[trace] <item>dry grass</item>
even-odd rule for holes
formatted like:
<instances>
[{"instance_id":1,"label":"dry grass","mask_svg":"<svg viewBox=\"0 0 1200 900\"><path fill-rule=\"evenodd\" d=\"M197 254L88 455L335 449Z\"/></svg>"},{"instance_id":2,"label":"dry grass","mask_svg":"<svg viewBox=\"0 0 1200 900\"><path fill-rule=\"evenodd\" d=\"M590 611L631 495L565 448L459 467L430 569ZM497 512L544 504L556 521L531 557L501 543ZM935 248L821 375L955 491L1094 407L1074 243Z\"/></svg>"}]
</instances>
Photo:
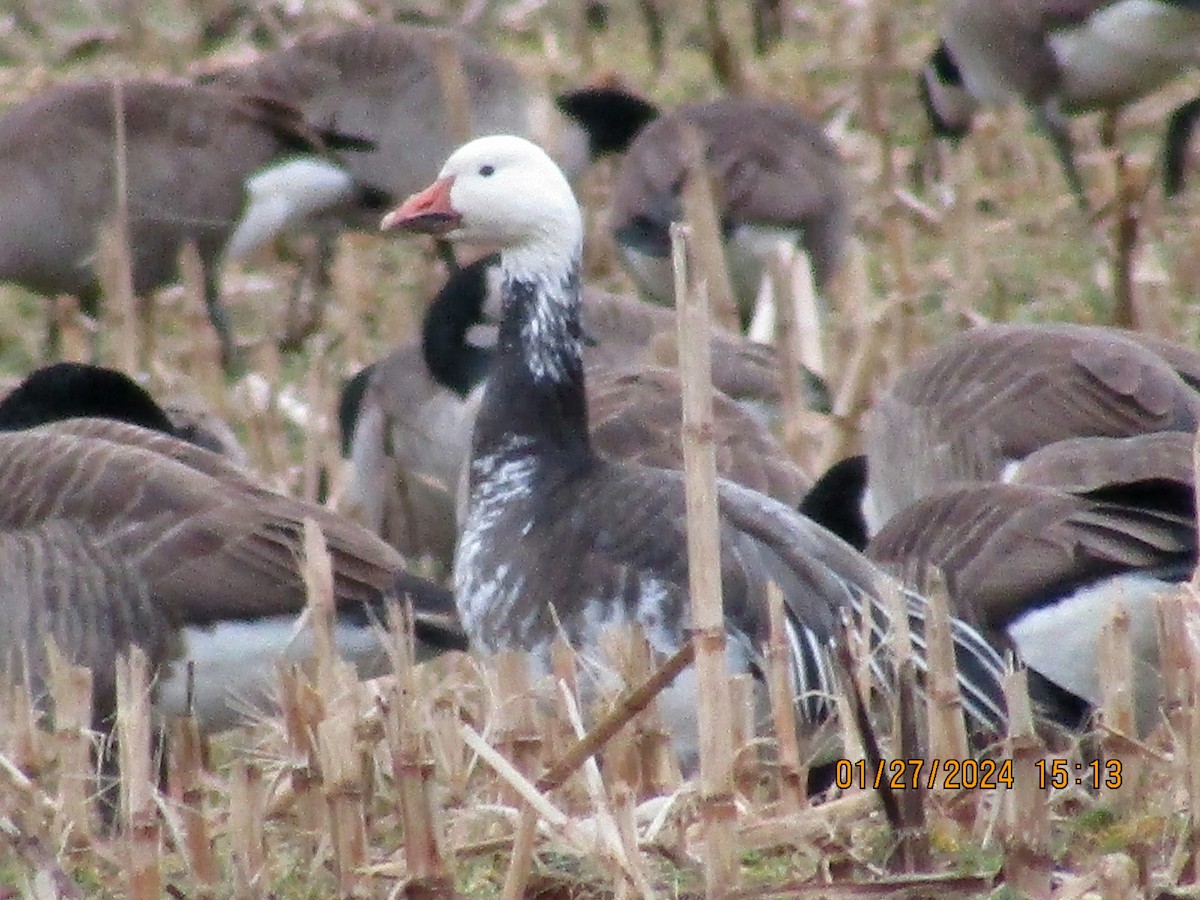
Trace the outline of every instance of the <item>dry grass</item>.
<instances>
[{"instance_id":1,"label":"dry grass","mask_svg":"<svg viewBox=\"0 0 1200 900\"><path fill-rule=\"evenodd\" d=\"M536 706L509 662L449 657L412 669L397 637L398 678L364 686L327 660L310 682L291 672L280 679L283 714L222 738L202 760L185 724L175 728L176 784L161 804L161 838L145 827L130 840L94 837L63 813L81 808L78 718L49 731L35 724L19 691L0 694L0 896L132 896L159 878L170 896L436 896L450 885L464 896L629 897L649 889L666 898L702 895L702 846L697 788L679 782L651 708L604 746L602 771L586 767L558 789L539 791L538 781L575 737L571 692ZM823 343L837 398L834 420L814 423L820 441L799 442L814 468L855 443L857 417L881 382L918 349L977 319L1103 322L1111 315L1112 220L1082 221L1046 145L1015 111L998 114L932 180L911 76L932 44L936 2L817 2L794 5L786 43L765 59L751 57L743 4L725 4L720 13L751 89L799 103L826 120L858 181L857 246L844 269ZM1167 609L1168 723L1143 741L1102 731L1101 752L1126 764L1120 790L1031 790L1036 760L1083 761L1090 747L1065 745L1053 755L1023 726L1000 753L1018 762L1016 791L920 791L928 843L919 871L906 872L872 791L851 790L816 807L796 795L797 756L788 743L782 767L772 763L774 739L755 740L734 722L738 896L1005 896L1127 897L1193 894L1200 875L1192 810L1200 807L1200 721L1190 594ZM154 357L143 362L153 391L204 400L236 425L263 477L284 491L314 496L319 465L338 471L332 403L341 379L413 332L435 276L416 247L351 234L340 242L332 303L322 335L296 354L278 352L294 268L288 261L266 257L226 278L237 334L250 345L251 372L232 385L215 374L216 352L194 279L157 297ZM202 4L141 0L98 6L18 1L16 27L0 20L0 100L14 100L47 83L85 73L183 72L195 60ZM591 59L667 103L716 93L700 4L669 16L667 67L653 74L637 8L615 1L609 32L582 40L570 4L554 3L491 27L495 41L549 87L589 78L579 60ZM1199 191L1167 209L1152 188L1139 208L1142 243L1131 275L1141 326L1197 345L1200 256L1192 227ZM0 373L13 379L39 362L45 301L0 286ZM1152 177L1158 120L1197 86L1194 78L1138 105L1124 118L1123 140L1135 178ZM1089 149L1083 166L1099 208L1114 194L1112 158L1099 148L1095 121L1080 121L1075 130ZM599 233L588 256L589 278L628 290ZM111 306L99 331L106 360L127 359L121 311ZM352 1L308 3L298 18L309 23L386 5ZM86 353L89 327L59 303L69 353ZM90 36L117 41L78 61L71 54ZM650 675L645 659L626 653L632 685ZM582 188L588 200L603 196L603 171ZM281 3L270 7L274 20L296 26ZM566 654L557 674L569 682L576 663ZM219 52L235 57L248 49L236 40ZM28 19L41 29L35 37L17 27Z\"/></svg>"}]
</instances>

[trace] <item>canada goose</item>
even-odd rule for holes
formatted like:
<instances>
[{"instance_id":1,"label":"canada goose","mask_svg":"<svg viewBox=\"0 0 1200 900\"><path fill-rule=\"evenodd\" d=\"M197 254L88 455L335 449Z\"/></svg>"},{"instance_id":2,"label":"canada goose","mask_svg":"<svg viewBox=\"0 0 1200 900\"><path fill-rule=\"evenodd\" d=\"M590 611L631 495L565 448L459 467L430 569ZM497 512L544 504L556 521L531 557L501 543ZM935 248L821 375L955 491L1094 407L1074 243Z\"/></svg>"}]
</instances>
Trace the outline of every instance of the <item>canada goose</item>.
<instances>
[{"instance_id":1,"label":"canada goose","mask_svg":"<svg viewBox=\"0 0 1200 900\"><path fill-rule=\"evenodd\" d=\"M1190 472L1185 480L1123 485L1076 494L1028 485L990 484L962 486L919 500L893 517L871 541L866 555L893 571L915 590L925 590L934 571L942 573L954 614L977 627L999 650L1011 649L1039 676L1031 685L1051 717L1073 728L1081 725L1084 713L1101 703L1102 684L1099 648L1100 633L1120 606L1129 614L1135 662L1134 705L1143 734L1157 717L1159 695L1156 599L1190 577L1196 563L1196 518ZM1192 456L1188 438L1185 458Z\"/></svg>"},{"instance_id":2,"label":"canada goose","mask_svg":"<svg viewBox=\"0 0 1200 900\"><path fill-rule=\"evenodd\" d=\"M1126 437L1155 432L1195 433L1200 416L1200 396L1181 376L1176 367L1199 356L1177 345L1171 353L1179 360L1170 362L1149 345L1114 328L1046 323L1042 325L990 325L959 334L919 358L878 398L865 419L864 444L869 462L865 514L872 533L907 505L954 482L1004 480L1006 471L1034 451L1069 437Z\"/></svg>"},{"instance_id":3,"label":"canada goose","mask_svg":"<svg viewBox=\"0 0 1200 900\"><path fill-rule=\"evenodd\" d=\"M500 249L503 305L497 349L473 432L469 509L454 561L455 596L461 619L474 648L490 652L513 648L530 651L536 667L549 671L551 644L560 633L586 653L595 647L604 626L638 622L656 651L671 654L685 640L688 611L684 495L682 473L604 458L594 450L589 429L581 346L580 256L583 234L580 210L562 172L539 147L514 136L490 136L467 143L449 158L434 184L384 217L382 228L440 234L453 241L487 244ZM853 549L795 511L755 491L721 479L719 486L723 584L730 664L738 671L762 671L761 643L767 638L767 585L775 581L783 590L794 680L802 714L811 724L828 712L832 667L827 652L842 612L855 611L882 628L884 612L880 594L891 581ZM974 723L993 728L1004 720L1000 659L975 632L959 623L954 629L966 710ZM696 763L695 680L687 671L659 698L685 769ZM913 594L907 598L915 633L921 633L925 601Z\"/></svg>"},{"instance_id":4,"label":"canada goose","mask_svg":"<svg viewBox=\"0 0 1200 900\"><path fill-rule=\"evenodd\" d=\"M475 394L488 372L494 349L471 342L470 329L484 322L497 261L492 256L453 272L425 314L421 347L404 345L371 366L367 377L351 379L342 398L340 418L350 460L348 480L339 509L371 528L407 555L427 554L449 566L457 536L455 508L463 501L461 479L469 454L470 435L478 400ZM657 364L655 345L674 333L674 316L670 311L636 300L588 289L583 300L589 341L583 356L589 380L589 418L596 447L607 456L676 469L683 465L679 429L681 389L674 371ZM735 335L714 333L715 433L719 473L793 506L799 501L811 480L783 451L761 420L772 420L778 395L770 352Z\"/></svg>"},{"instance_id":5,"label":"canada goose","mask_svg":"<svg viewBox=\"0 0 1200 900\"><path fill-rule=\"evenodd\" d=\"M248 457L229 427L204 411L188 408L162 408L145 389L123 372L91 364L71 362L57 362L36 369L0 399L0 431L12 431L72 418L82 417L112 419L167 434L225 456L248 469Z\"/></svg>"},{"instance_id":6,"label":"canada goose","mask_svg":"<svg viewBox=\"0 0 1200 900\"><path fill-rule=\"evenodd\" d=\"M1120 604L1129 611L1136 670L1136 707L1143 732L1157 712L1155 597L1189 577L1197 561L1192 433L1158 432L1131 436L1066 438L1038 449L1004 471L1005 482L960 482L918 499L892 516L870 540L859 503L867 482L866 457L848 457L824 474L806 497L800 509L898 575L914 590L927 590L935 571L945 579L953 614L978 627L999 651L1014 649L1036 674L1031 686L1046 715L1069 727L1078 727L1101 695L1096 653L1099 633Z\"/></svg>"},{"instance_id":7,"label":"canada goose","mask_svg":"<svg viewBox=\"0 0 1200 900\"><path fill-rule=\"evenodd\" d=\"M919 87L929 120L939 135L958 138L968 132L974 111L981 105L995 105L1015 97L1031 107L1038 123L1051 139L1073 193L1082 202L1085 196L1082 180L1076 166L1066 116L1077 113L1115 109L1150 92L1200 60L1200 6L1187 0L1042 0L1024 3L1002 3L991 0L948 0L941 39L920 76Z\"/></svg>"},{"instance_id":8,"label":"canada goose","mask_svg":"<svg viewBox=\"0 0 1200 900\"><path fill-rule=\"evenodd\" d=\"M821 289L836 270L851 223L848 176L838 153L819 125L793 108L780 103L739 97L684 105L659 116L653 106L620 90L589 88L561 95L558 106L588 129L594 156L624 151L613 188L610 223L624 262L640 290L660 304L673 302L669 223L681 218L681 186L686 173L679 127L685 123L698 129L707 143L709 164L716 184L717 211L727 247L729 269L744 328L748 324L768 261L781 240L802 246L811 258L816 288Z\"/></svg>"},{"instance_id":9,"label":"canada goose","mask_svg":"<svg viewBox=\"0 0 1200 900\"><path fill-rule=\"evenodd\" d=\"M10 678L27 678L36 698L45 691L45 637L52 636L70 661L92 669L95 727L106 732L113 725L115 656L135 644L146 652L156 678L154 704L161 714L178 714L186 710L187 662L194 663L194 713L206 732L234 725L245 703L262 702L279 657L303 652L308 636L292 634L306 597L302 570L304 521L312 518L324 532L332 562L338 648L367 671L384 663L371 628L387 597L412 600L417 638L431 648L464 647L449 592L406 572L399 554L360 527L316 505L275 494L257 485L225 457L157 432L111 420L79 419L0 434L0 481L5 497L0 524L0 666Z\"/></svg>"},{"instance_id":10,"label":"canada goose","mask_svg":"<svg viewBox=\"0 0 1200 900\"><path fill-rule=\"evenodd\" d=\"M231 241L237 237L239 254L270 235L270 229L240 221L256 171L274 161L303 154L306 161L292 159L293 193L302 197L310 190L320 193L332 177L337 194L357 195L358 190L344 174L311 156L343 138L308 127L297 111L280 102L248 97L220 88L156 81L94 81L59 86L39 93L7 110L0 119L0 205L5 211L0 232L0 278L44 295L75 294L89 313L95 312L99 289L97 271L98 231L115 216L114 186L117 182L115 103L122 103L132 288L139 297L176 277L179 251L189 240L198 248L203 268L205 301L227 366L232 363L234 347L230 322L219 293L220 265Z\"/></svg>"},{"instance_id":11,"label":"canada goose","mask_svg":"<svg viewBox=\"0 0 1200 900\"><path fill-rule=\"evenodd\" d=\"M404 197L423 186L426 173L436 168L461 137L447 128L446 103L437 68L437 42L446 40L461 61L463 80L468 92L470 127L476 133L501 131L530 135L544 124L550 105L530 89L513 63L456 32L447 29L387 23L319 28L304 34L284 48L262 54L254 60L202 76L205 81L222 84L244 92L276 98L300 109L308 120L366 140L366 146L337 154L356 184L373 191L373 196ZM337 211L337 225L376 231L381 210L370 206L346 206ZM586 157L585 138L575 129L566 129L562 135L564 159L575 168L582 168Z\"/></svg>"}]
</instances>

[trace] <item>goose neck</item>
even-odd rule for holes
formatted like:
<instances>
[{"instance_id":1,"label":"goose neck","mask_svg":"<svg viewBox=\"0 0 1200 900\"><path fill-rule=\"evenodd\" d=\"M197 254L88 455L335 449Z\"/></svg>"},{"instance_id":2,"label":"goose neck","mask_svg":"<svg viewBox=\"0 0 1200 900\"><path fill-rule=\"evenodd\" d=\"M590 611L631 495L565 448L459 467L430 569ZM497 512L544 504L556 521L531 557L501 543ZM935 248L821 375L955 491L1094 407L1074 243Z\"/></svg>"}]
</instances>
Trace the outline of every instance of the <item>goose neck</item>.
<instances>
[{"instance_id":1,"label":"goose neck","mask_svg":"<svg viewBox=\"0 0 1200 900\"><path fill-rule=\"evenodd\" d=\"M579 297L579 269L577 257L560 269L529 274L505 268L502 285L503 307L496 356L476 426L476 455L503 446L519 445L527 452L577 463L591 458L583 367Z\"/></svg>"}]
</instances>

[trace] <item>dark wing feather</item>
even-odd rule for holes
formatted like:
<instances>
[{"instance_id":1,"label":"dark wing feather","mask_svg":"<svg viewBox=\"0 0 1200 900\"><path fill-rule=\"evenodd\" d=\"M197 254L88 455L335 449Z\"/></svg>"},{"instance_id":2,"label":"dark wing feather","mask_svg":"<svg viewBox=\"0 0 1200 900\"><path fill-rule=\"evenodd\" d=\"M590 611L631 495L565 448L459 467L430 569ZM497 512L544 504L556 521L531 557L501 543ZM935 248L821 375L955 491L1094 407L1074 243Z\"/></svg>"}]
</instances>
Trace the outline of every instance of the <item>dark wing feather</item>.
<instances>
[{"instance_id":1,"label":"dark wing feather","mask_svg":"<svg viewBox=\"0 0 1200 900\"><path fill-rule=\"evenodd\" d=\"M1052 487L1074 493L1086 492L1102 488L1149 481L1170 483L1189 495L1193 489L1194 471L1193 452L1194 436L1186 432L1157 432L1122 438L1100 437L1069 438L1036 450L1022 460L1009 476L1012 482Z\"/></svg>"},{"instance_id":2,"label":"dark wing feather","mask_svg":"<svg viewBox=\"0 0 1200 900\"><path fill-rule=\"evenodd\" d=\"M1101 578L1129 571L1178 571L1193 566L1196 558L1196 529L1194 515L1102 502L1032 486L988 484L962 487L921 500L892 519L868 546L867 554L918 590L925 589L934 570L944 573L955 615L981 628L1000 647L1008 644L1003 630L1021 614L1038 605Z\"/></svg>"},{"instance_id":3,"label":"dark wing feather","mask_svg":"<svg viewBox=\"0 0 1200 900\"><path fill-rule=\"evenodd\" d=\"M311 518L322 528L332 560L336 601L348 604L373 602L403 567L402 557L362 528L321 507L266 491L220 457L177 440L115 423L86 424L73 422L0 437L0 479L9 500L0 516L0 528L21 529L54 519L81 524L99 545L129 558L155 598L176 619L196 622L298 611L305 599L301 568L304 520ZM98 436L120 435L120 442ZM197 462L196 469L181 460Z\"/></svg>"}]
</instances>

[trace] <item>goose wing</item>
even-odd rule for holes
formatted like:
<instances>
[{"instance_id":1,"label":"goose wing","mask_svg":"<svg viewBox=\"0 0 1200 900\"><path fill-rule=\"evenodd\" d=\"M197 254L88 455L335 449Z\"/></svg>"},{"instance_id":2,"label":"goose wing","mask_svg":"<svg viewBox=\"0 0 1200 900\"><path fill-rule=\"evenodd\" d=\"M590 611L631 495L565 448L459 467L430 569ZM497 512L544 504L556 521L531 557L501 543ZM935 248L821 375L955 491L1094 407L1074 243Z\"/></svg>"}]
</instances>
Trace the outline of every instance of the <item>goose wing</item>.
<instances>
[{"instance_id":1,"label":"goose wing","mask_svg":"<svg viewBox=\"0 0 1200 900\"><path fill-rule=\"evenodd\" d=\"M1110 501L1089 495L1076 496L1034 486L986 484L960 487L919 501L893 518L868 546L867 555L892 571L919 591L927 585L934 569L943 572L955 615L985 630L1001 647L1008 642L1003 629L1029 610L1097 580L1129 571L1176 572L1183 578L1196 560L1196 529L1194 512Z\"/></svg>"},{"instance_id":2,"label":"goose wing","mask_svg":"<svg viewBox=\"0 0 1200 900\"><path fill-rule=\"evenodd\" d=\"M579 551L561 565L537 570L538 590L522 598L527 607L511 617L520 621L555 616L567 633L581 643L595 642L600 627L620 621L638 621L659 649L668 650L680 643L689 616L685 496L680 472L613 464L589 479L567 482L570 496L547 490L527 527ZM884 592L895 583L848 545L790 509L758 493L723 480L719 482L721 578L731 652L752 668L762 667L761 646L769 637L768 590L771 583L778 585L784 597L797 692L804 697L803 712L814 720L827 709L827 698L835 686L827 648L838 637L844 612L870 616L880 637L887 626ZM982 638L964 626L954 626L969 711L991 727L1003 720L1000 658ZM923 646L924 600L911 594L906 598L919 649ZM611 610L609 621L596 618L599 609ZM556 627L547 620L537 630Z\"/></svg>"},{"instance_id":3,"label":"goose wing","mask_svg":"<svg viewBox=\"0 0 1200 900\"><path fill-rule=\"evenodd\" d=\"M682 466L683 452L681 443L682 391L677 373L666 369L642 367L589 372L589 422L593 444L601 454L656 467L678 469ZM714 443L718 474L791 505L798 504L811 482L780 447L774 436L732 400L719 393L713 396Z\"/></svg>"},{"instance_id":4,"label":"goose wing","mask_svg":"<svg viewBox=\"0 0 1200 900\"><path fill-rule=\"evenodd\" d=\"M217 619L294 612L302 608L306 596L301 572L304 520L313 518L324 532L333 564L335 599L341 603L374 603L404 564L398 554L366 531L319 506L272 493L254 483L220 457L165 436L144 433L132 426L66 423L0 436L0 479L7 501L0 515L0 528L19 531L52 521L70 522L102 549L123 557L145 582L156 603L174 619L201 623ZM121 437L118 441L99 436L105 430ZM165 445L166 454L150 448ZM198 462L197 469L181 460Z\"/></svg>"}]
</instances>

